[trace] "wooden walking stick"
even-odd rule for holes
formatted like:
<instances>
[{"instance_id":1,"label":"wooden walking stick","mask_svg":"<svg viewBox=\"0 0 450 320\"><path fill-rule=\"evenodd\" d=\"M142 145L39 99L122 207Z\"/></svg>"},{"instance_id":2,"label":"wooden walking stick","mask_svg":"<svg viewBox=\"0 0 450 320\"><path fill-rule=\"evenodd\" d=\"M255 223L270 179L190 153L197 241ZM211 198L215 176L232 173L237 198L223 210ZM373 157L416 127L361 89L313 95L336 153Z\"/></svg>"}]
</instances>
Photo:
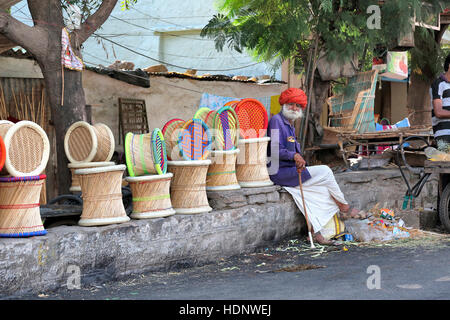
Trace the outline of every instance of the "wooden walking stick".
<instances>
[{"instance_id":1,"label":"wooden walking stick","mask_svg":"<svg viewBox=\"0 0 450 320\"><path fill-rule=\"evenodd\" d=\"M311 231L311 228L307 213L305 204L303 191L302 184L301 174L299 172L299 185L301 193L305 217L307 225L309 237L311 245L311 248L316 248L313 242Z\"/></svg>"}]
</instances>

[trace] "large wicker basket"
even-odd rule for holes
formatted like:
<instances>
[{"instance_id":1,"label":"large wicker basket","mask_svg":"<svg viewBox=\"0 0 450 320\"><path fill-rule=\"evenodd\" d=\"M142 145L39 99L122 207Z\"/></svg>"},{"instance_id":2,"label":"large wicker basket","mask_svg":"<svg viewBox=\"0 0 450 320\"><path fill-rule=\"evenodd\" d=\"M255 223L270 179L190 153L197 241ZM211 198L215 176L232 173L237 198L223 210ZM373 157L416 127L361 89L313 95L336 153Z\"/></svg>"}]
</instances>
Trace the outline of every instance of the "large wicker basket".
<instances>
[{"instance_id":1,"label":"large wicker basket","mask_svg":"<svg viewBox=\"0 0 450 320\"><path fill-rule=\"evenodd\" d=\"M236 173L237 179L241 187L260 187L273 185L273 182L270 180L267 167L267 147L271 137L262 137L264 138L244 139L239 139L239 146L240 152L237 158L236 167Z\"/></svg>"},{"instance_id":2,"label":"large wicker basket","mask_svg":"<svg viewBox=\"0 0 450 320\"><path fill-rule=\"evenodd\" d=\"M64 146L66 155L69 161L73 163L80 162L106 162L110 161L113 155L115 147L115 142L113 134L109 127L104 124L100 123L93 125L93 126L84 121L78 121L70 126L66 133L64 141Z\"/></svg>"},{"instance_id":3,"label":"large wicker basket","mask_svg":"<svg viewBox=\"0 0 450 320\"><path fill-rule=\"evenodd\" d=\"M130 218L137 219L142 219L166 217L175 214L175 210L172 207L170 196L170 184L173 174L168 173L161 175L151 175L135 177L127 177L126 179L131 189L133 197L133 211Z\"/></svg>"},{"instance_id":4,"label":"large wicker basket","mask_svg":"<svg viewBox=\"0 0 450 320\"><path fill-rule=\"evenodd\" d=\"M227 151L221 151L219 150L211 151L211 164L208 169L206 181L206 191L219 191L241 189L237 179L236 174L236 161L238 154L241 151L238 149Z\"/></svg>"},{"instance_id":5,"label":"large wicker basket","mask_svg":"<svg viewBox=\"0 0 450 320\"><path fill-rule=\"evenodd\" d=\"M1 173L3 175L9 175L17 177L36 176L44 172L49 159L50 145L47 135L43 129L36 123L29 121L20 121L15 124L9 121L4 120L0 122L0 135L3 139L5 147L5 163L4 168Z\"/></svg>"},{"instance_id":6,"label":"large wicker basket","mask_svg":"<svg viewBox=\"0 0 450 320\"><path fill-rule=\"evenodd\" d=\"M48 234L44 228L40 215L39 202L41 190L46 177L44 174L39 176L17 177L0 177L0 237L27 237Z\"/></svg>"},{"instance_id":7,"label":"large wicker basket","mask_svg":"<svg viewBox=\"0 0 450 320\"><path fill-rule=\"evenodd\" d=\"M69 189L70 192L75 193L80 193L81 191L81 187L79 179L79 175L74 174L75 170L80 169L95 168L100 167L111 166L115 165L115 162L85 162L77 163L79 162L75 163L68 163L68 168L70 169L71 173L72 181L71 186Z\"/></svg>"},{"instance_id":8,"label":"large wicker basket","mask_svg":"<svg viewBox=\"0 0 450 320\"><path fill-rule=\"evenodd\" d=\"M82 193L83 207L81 218L78 223L81 226L94 226L128 222L130 219L126 214L122 199L122 177L126 167L125 165L115 165L96 168L81 169L75 170L75 174L79 176Z\"/></svg>"},{"instance_id":9,"label":"large wicker basket","mask_svg":"<svg viewBox=\"0 0 450 320\"><path fill-rule=\"evenodd\" d=\"M177 214L197 214L211 211L212 209L209 205L206 192L206 177L209 165L211 164L211 160L194 160L190 161L168 161L168 172L172 172L173 176L170 188L170 193L172 205Z\"/></svg>"}]
</instances>

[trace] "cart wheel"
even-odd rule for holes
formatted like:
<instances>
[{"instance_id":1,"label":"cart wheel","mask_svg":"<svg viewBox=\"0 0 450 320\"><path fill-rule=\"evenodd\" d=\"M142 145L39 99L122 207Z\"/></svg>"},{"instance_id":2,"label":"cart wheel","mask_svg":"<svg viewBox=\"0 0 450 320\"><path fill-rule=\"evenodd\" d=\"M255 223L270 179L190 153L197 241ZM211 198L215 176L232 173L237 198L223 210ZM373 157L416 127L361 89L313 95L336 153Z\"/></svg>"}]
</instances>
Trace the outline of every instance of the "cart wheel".
<instances>
[{"instance_id":1,"label":"cart wheel","mask_svg":"<svg viewBox=\"0 0 450 320\"><path fill-rule=\"evenodd\" d=\"M450 204L450 184L449 182L444 189L440 198L439 205L439 217L441 222L446 229L446 230L450 232L450 208L449 210Z\"/></svg>"},{"instance_id":2,"label":"cart wheel","mask_svg":"<svg viewBox=\"0 0 450 320\"><path fill-rule=\"evenodd\" d=\"M68 194L64 194L66 195L61 195L56 197L48 202L49 205L53 204L72 205L82 205L82 200L80 196L76 195Z\"/></svg>"}]
</instances>

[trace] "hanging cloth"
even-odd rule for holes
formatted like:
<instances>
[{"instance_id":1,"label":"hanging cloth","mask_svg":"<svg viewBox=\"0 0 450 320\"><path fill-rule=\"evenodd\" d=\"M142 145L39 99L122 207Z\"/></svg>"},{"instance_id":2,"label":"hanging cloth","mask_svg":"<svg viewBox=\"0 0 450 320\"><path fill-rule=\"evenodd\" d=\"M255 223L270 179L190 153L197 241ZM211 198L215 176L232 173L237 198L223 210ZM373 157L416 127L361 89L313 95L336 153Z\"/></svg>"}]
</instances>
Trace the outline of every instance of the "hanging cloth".
<instances>
[{"instance_id":1,"label":"hanging cloth","mask_svg":"<svg viewBox=\"0 0 450 320\"><path fill-rule=\"evenodd\" d=\"M83 62L80 58L75 55L71 47L69 34L66 28L62 28L62 37L61 41L62 49L62 65L67 68L73 70L78 71L82 71L84 66Z\"/></svg>"}]
</instances>

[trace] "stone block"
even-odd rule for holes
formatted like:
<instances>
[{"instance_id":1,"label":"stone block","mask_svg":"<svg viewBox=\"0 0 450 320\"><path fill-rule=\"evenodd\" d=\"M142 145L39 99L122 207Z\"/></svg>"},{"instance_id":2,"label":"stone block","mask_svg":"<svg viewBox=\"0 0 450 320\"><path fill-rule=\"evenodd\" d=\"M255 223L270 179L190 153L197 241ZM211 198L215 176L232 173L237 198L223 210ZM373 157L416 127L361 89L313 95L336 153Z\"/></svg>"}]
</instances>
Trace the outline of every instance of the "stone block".
<instances>
[{"instance_id":1,"label":"stone block","mask_svg":"<svg viewBox=\"0 0 450 320\"><path fill-rule=\"evenodd\" d=\"M264 204L267 202L267 198L266 194L256 194L252 195L249 195L248 198L248 204Z\"/></svg>"}]
</instances>

